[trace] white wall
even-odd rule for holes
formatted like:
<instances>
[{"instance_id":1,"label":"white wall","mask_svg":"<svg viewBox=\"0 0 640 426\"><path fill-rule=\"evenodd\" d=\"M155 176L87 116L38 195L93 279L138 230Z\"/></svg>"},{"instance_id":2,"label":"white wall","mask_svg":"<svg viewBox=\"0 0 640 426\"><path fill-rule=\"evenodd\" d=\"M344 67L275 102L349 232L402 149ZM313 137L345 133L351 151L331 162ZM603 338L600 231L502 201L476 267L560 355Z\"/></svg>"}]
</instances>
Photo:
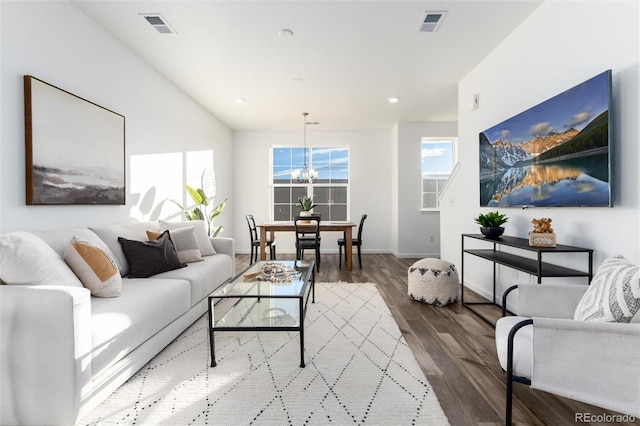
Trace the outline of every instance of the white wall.
<instances>
[{"instance_id":1,"label":"white wall","mask_svg":"<svg viewBox=\"0 0 640 426\"><path fill-rule=\"evenodd\" d=\"M183 181L197 186L202 167L214 165L217 176L217 201L231 196L231 163L228 159L232 157L231 131L107 33L70 2L12 2L0 1L1 14L0 145L0 232L58 227L96 225L135 219L154 219L176 215L177 208L162 204L166 197L180 199L184 197ZM25 206L25 158L23 84L22 79L26 73L126 116L126 168L127 206ZM233 204L233 198L217 223L228 229L223 235L231 236Z\"/></svg>"},{"instance_id":2,"label":"white wall","mask_svg":"<svg viewBox=\"0 0 640 426\"><path fill-rule=\"evenodd\" d=\"M400 167L398 157L399 159L399 124L396 124L392 130L391 145L392 152L391 153L391 178L390 178L392 186L391 193L391 248L393 253L398 253L399 251L398 219L399 215L399 169Z\"/></svg>"},{"instance_id":3,"label":"white wall","mask_svg":"<svg viewBox=\"0 0 640 426\"><path fill-rule=\"evenodd\" d=\"M614 208L561 208L503 209L510 217L505 234L526 237L531 228L531 218L552 217L558 243L595 249L594 269L608 256L620 253L635 263L640 263L640 211L639 207L640 191L638 166L640 162L639 99L639 30L640 14L638 1L586 1L580 2L547 0L493 52L459 83L459 136L461 169L445 197L442 213L442 257L460 266L460 233L479 233L473 219L479 212L491 209L479 209L478 154L478 133L483 130L551 97L608 69L613 69L613 118ZM469 286L487 294L490 286L490 263L468 262L465 256L465 280ZM501 279L504 283L529 279L501 270ZM471 112L468 107L475 92L480 95L479 109ZM584 260L577 267L584 269Z\"/></svg>"},{"instance_id":4,"label":"white wall","mask_svg":"<svg viewBox=\"0 0 640 426\"><path fill-rule=\"evenodd\" d=\"M314 129L307 131L307 146L349 147L350 157L350 219L358 224L362 214L368 214L363 233L363 252L390 252L392 231L390 227L391 221L391 154L391 131L356 131L334 132ZM247 254L250 250L248 229L244 215L253 214L257 222L272 220L270 208L270 188L267 176L270 176L270 150L272 146L301 146L303 141L302 131L239 131L234 133L233 192L236 196L234 215L234 235L237 235L236 246L238 252ZM277 235L277 253L295 253L293 233L282 233ZM323 234L322 245L322 252L337 252L336 239L342 235Z\"/></svg>"},{"instance_id":5,"label":"white wall","mask_svg":"<svg viewBox=\"0 0 640 426\"><path fill-rule=\"evenodd\" d=\"M350 147L351 220L357 223L362 214L368 214L363 237L363 252L390 252L402 257L439 256L440 229L438 212L420 212L421 156L421 137L457 136L457 123L399 123L391 131L361 131L333 132L314 129L307 132L307 146L346 146ZM251 213L260 221L270 220L270 186L264 177L269 175L269 154L271 146L301 146L302 132L280 132L274 131L254 132L234 132L234 149L237 154L234 158L234 194L238 194L234 219L234 234L239 236L237 243L238 251L244 253L250 250L245 215ZM277 252L294 252L294 236L284 233L278 237ZM323 252L338 252L334 240L338 234L323 239ZM434 236L433 241L428 240L430 235Z\"/></svg>"},{"instance_id":6,"label":"white wall","mask_svg":"<svg viewBox=\"0 0 640 426\"><path fill-rule=\"evenodd\" d=\"M399 123L397 127L397 169L397 222L393 223L397 231L397 246L394 253L400 257L440 257L440 213L435 211L421 211L422 202L421 197L421 143L423 137L457 137L457 122L443 122L441 123Z\"/></svg>"}]
</instances>

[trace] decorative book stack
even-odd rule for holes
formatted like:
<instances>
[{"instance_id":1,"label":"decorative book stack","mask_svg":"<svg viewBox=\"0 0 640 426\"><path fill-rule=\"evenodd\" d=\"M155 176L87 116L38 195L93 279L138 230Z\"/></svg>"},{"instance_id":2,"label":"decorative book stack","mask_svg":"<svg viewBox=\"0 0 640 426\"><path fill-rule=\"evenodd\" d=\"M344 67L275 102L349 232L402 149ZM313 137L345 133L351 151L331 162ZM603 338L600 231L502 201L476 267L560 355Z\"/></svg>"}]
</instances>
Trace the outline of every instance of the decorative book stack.
<instances>
[{"instance_id":1,"label":"decorative book stack","mask_svg":"<svg viewBox=\"0 0 640 426\"><path fill-rule=\"evenodd\" d=\"M539 233L529 232L529 245L533 247L556 247L556 233Z\"/></svg>"}]
</instances>

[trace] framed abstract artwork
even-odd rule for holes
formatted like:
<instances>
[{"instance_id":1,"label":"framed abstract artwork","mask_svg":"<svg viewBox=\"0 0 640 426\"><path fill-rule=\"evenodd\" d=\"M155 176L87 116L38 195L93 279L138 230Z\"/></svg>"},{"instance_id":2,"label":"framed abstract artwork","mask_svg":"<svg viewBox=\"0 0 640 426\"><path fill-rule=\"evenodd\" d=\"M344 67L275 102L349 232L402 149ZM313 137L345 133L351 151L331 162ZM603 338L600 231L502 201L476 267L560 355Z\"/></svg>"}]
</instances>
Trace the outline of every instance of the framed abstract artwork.
<instances>
[{"instance_id":1,"label":"framed abstract artwork","mask_svg":"<svg viewBox=\"0 0 640 426\"><path fill-rule=\"evenodd\" d=\"M26 74L24 79L26 163L26 205L59 205L76 204L99 205L125 205L125 117L119 114Z\"/></svg>"}]
</instances>

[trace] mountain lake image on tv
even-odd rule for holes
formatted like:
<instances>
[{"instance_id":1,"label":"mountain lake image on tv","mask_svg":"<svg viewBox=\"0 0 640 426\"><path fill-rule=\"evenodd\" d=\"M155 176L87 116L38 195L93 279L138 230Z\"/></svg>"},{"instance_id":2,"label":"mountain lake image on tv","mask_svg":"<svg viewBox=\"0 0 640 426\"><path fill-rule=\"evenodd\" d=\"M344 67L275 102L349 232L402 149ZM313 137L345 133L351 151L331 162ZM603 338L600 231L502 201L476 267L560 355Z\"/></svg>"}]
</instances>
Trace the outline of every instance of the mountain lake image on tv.
<instances>
[{"instance_id":1,"label":"mountain lake image on tv","mask_svg":"<svg viewBox=\"0 0 640 426\"><path fill-rule=\"evenodd\" d=\"M542 207L561 206L611 206L610 167L610 130L609 109L611 94L611 69L480 133L479 138L480 182L480 206Z\"/></svg>"}]
</instances>

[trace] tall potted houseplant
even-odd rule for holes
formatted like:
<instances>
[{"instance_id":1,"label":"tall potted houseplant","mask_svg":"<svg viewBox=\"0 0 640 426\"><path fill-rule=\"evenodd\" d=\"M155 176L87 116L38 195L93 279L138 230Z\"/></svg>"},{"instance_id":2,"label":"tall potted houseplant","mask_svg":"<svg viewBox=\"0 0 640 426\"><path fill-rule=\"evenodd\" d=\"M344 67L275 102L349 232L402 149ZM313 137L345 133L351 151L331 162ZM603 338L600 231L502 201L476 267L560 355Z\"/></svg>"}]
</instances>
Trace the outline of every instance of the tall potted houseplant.
<instances>
[{"instance_id":1,"label":"tall potted houseplant","mask_svg":"<svg viewBox=\"0 0 640 426\"><path fill-rule=\"evenodd\" d=\"M215 185L211 182L206 182L207 177L210 175L210 171L204 170L201 176L201 186L198 188L194 188L187 184L183 184L186 190L195 205L193 209L189 210L174 200L169 200L180 208L185 215L187 220L202 220L206 223L208 235L215 238L223 229L223 226L213 226L213 221L223 210L226 204L227 198L216 206L209 212L211 198L207 194L204 189L208 183L209 186Z\"/></svg>"}]
</instances>

